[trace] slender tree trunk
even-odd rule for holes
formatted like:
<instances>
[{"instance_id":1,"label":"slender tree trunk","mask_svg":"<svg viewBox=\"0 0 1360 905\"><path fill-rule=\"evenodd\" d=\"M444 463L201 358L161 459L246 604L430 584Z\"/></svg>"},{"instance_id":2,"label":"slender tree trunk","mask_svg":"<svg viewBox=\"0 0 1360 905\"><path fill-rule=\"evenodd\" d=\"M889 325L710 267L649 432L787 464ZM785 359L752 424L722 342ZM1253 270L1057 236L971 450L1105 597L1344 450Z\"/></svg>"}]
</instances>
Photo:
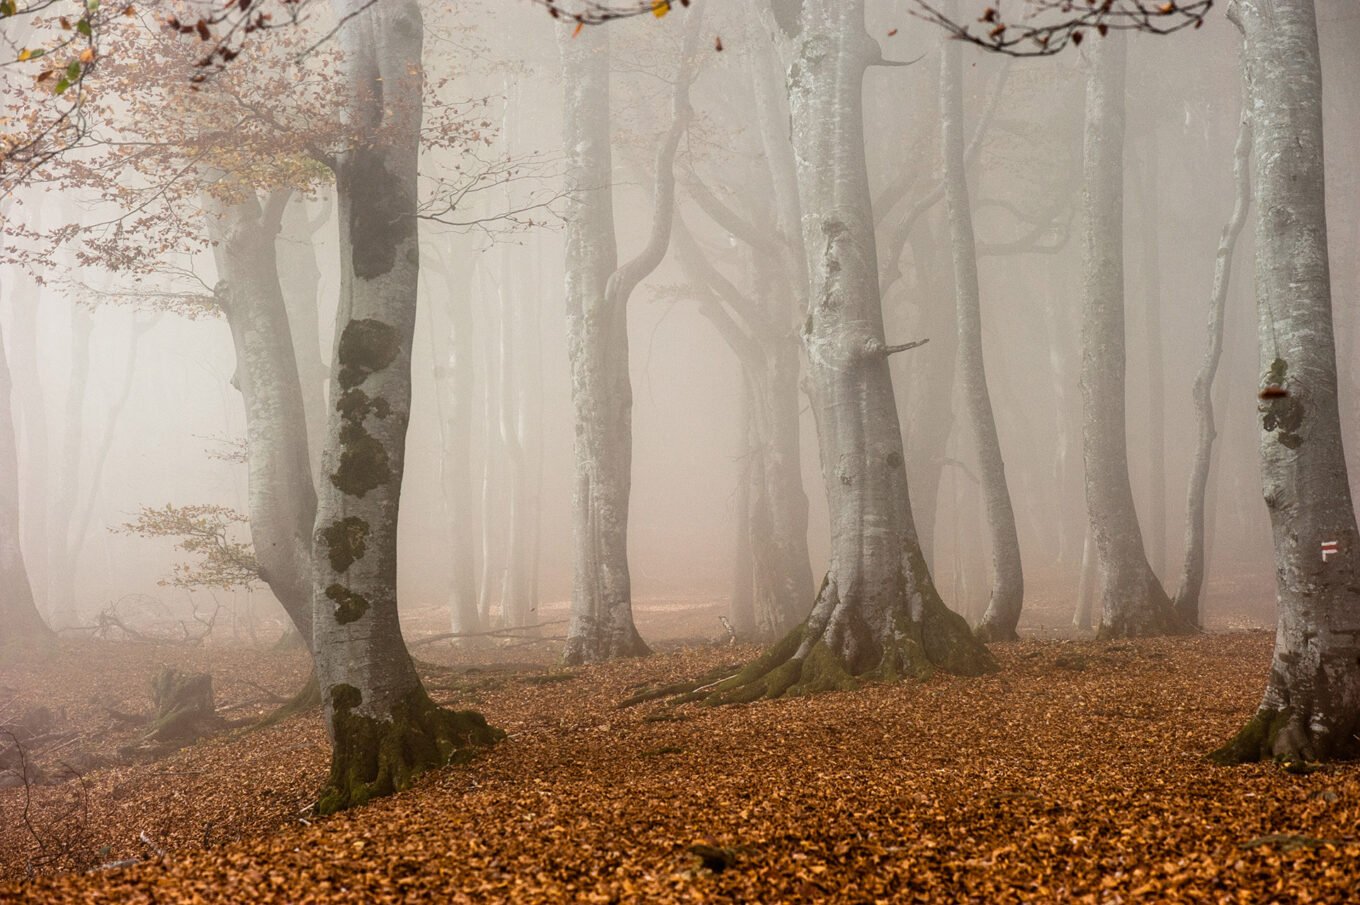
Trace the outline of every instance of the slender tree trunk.
<instances>
[{"instance_id":1,"label":"slender tree trunk","mask_svg":"<svg viewBox=\"0 0 1360 905\"><path fill-rule=\"evenodd\" d=\"M321 353L319 312L321 272L317 258L316 237L319 230L330 222L330 201L314 219L308 219L308 205L297 198L285 210L280 237L276 243L279 276L291 331L306 418L308 446L312 475L319 474L320 452L324 443L326 414L325 396L328 370Z\"/></svg>"},{"instance_id":2,"label":"slender tree trunk","mask_svg":"<svg viewBox=\"0 0 1360 905\"><path fill-rule=\"evenodd\" d=\"M1098 567L1092 532L1088 530L1084 542L1078 578L1077 603L1073 620L1074 627L1083 630L1093 629L1093 602L1098 584Z\"/></svg>"},{"instance_id":3,"label":"slender tree trunk","mask_svg":"<svg viewBox=\"0 0 1360 905\"><path fill-rule=\"evenodd\" d=\"M804 247L809 261L811 306L804 330L812 404L817 413L822 463L831 516L831 563L809 618L761 658L714 691L719 700L737 700L853 686L863 675L887 678L923 674L938 666L953 672L976 673L993 667L985 648L973 638L965 621L944 606L931 580L912 522L902 443L884 336L872 213L863 143L862 82L878 48L865 32L863 0L804 0L795 38L796 54L789 72L790 107L802 205Z\"/></svg>"},{"instance_id":4,"label":"slender tree trunk","mask_svg":"<svg viewBox=\"0 0 1360 905\"><path fill-rule=\"evenodd\" d=\"M1197 442L1187 489L1184 559L1174 604L1181 619L1188 624L1201 625L1201 601L1205 577L1206 545L1205 515L1208 483L1215 456L1216 427L1212 393L1223 346L1225 310L1236 243L1245 224L1250 202L1250 161L1252 145L1252 118L1247 102L1249 88L1244 82L1241 121L1233 157L1233 170L1236 193L1234 208L1222 232L1218 247L1207 323L1205 353L1192 393L1197 422Z\"/></svg>"},{"instance_id":5,"label":"slender tree trunk","mask_svg":"<svg viewBox=\"0 0 1360 905\"><path fill-rule=\"evenodd\" d=\"M1088 52L1092 58L1087 90L1087 116L1085 146L1085 213L1087 222L1085 308L1082 332L1083 441L1087 510L1100 565L1102 610L1099 633L1102 637L1127 637L1185 631L1147 560L1129 479L1125 417L1125 333L1123 249L1123 175L1126 39L1118 30L1093 43Z\"/></svg>"},{"instance_id":6,"label":"slender tree trunk","mask_svg":"<svg viewBox=\"0 0 1360 905\"><path fill-rule=\"evenodd\" d=\"M0 335L0 626L0 655L51 644L53 636L36 609L20 544L21 530L19 510L19 476L12 404L12 384L4 348L3 335Z\"/></svg>"},{"instance_id":7,"label":"slender tree trunk","mask_svg":"<svg viewBox=\"0 0 1360 905\"><path fill-rule=\"evenodd\" d=\"M471 471L475 373L473 355L473 321L469 284L459 267L452 270L443 270L447 302L448 329L441 361L435 365L434 374L440 422L441 449L440 470L443 497L448 508L449 552L451 579L449 603L452 632L473 633L482 630L477 594L475 513Z\"/></svg>"},{"instance_id":8,"label":"slender tree trunk","mask_svg":"<svg viewBox=\"0 0 1360 905\"><path fill-rule=\"evenodd\" d=\"M1249 724L1214 756L1221 762L1244 762L1269 757L1310 760L1360 756L1360 543L1349 486L1340 427L1328 257L1322 119L1322 80L1313 0L1237 0L1229 9L1242 29L1255 133L1256 279L1261 367L1261 475L1274 537L1279 618L1274 656L1263 700ZM1333 543L1336 553L1322 552Z\"/></svg>"},{"instance_id":9,"label":"slender tree trunk","mask_svg":"<svg viewBox=\"0 0 1360 905\"><path fill-rule=\"evenodd\" d=\"M50 474L47 411L38 354L40 346L38 314L44 301L42 287L32 280L20 278L11 291L12 326L11 330L14 370L21 376L16 388L16 406L19 416L16 431L20 444L24 497L23 517L25 561L39 606L58 627L71 625L64 607L60 613L53 611L50 587L54 575L51 539L54 529L49 526L49 510L54 496L67 488L53 482ZM89 318L88 310L73 305L73 317ZM35 213L35 228L40 227ZM87 330L84 334L88 350Z\"/></svg>"},{"instance_id":10,"label":"slender tree trunk","mask_svg":"<svg viewBox=\"0 0 1360 905\"><path fill-rule=\"evenodd\" d=\"M739 407L737 456L738 474L735 505L735 530L733 564L733 587L730 605L730 613L733 629L739 638L746 639L756 637L756 626L754 596L754 565L752 547L752 525L753 485L757 479L757 452L752 434L752 401L750 386L744 380Z\"/></svg>"},{"instance_id":11,"label":"slender tree trunk","mask_svg":"<svg viewBox=\"0 0 1360 905\"><path fill-rule=\"evenodd\" d=\"M279 276L277 238L288 193L275 191L264 207L251 191L235 204L209 200L209 227L219 268L219 282L214 292L231 328L236 355L236 371L232 381L243 397L246 417L248 477L248 513L252 542L261 575L310 649L313 641L312 596L312 534L316 521L317 501L310 464L306 410L288 309Z\"/></svg>"},{"instance_id":12,"label":"slender tree trunk","mask_svg":"<svg viewBox=\"0 0 1360 905\"><path fill-rule=\"evenodd\" d=\"M64 421L60 459L60 485L52 500L47 523L50 572L47 583L47 604L49 617L58 629L79 624L75 595L75 577L79 564L73 555L73 535L76 530L75 517L79 496L82 457L84 450L84 407L89 374L93 320L88 310L78 305L72 308L70 353L71 359L64 409ZM92 485L89 492L96 495L99 489Z\"/></svg>"},{"instance_id":13,"label":"slender tree trunk","mask_svg":"<svg viewBox=\"0 0 1360 905\"><path fill-rule=\"evenodd\" d=\"M609 47L606 29L575 30L565 24L559 33L565 95L564 146L567 150L569 199L566 233L568 340L575 422L576 480L573 499L575 554L572 605L563 662L574 664L649 653L634 625L627 551L627 533L632 451L631 422L632 396L628 356L627 303L635 287L659 265L669 246L674 204L674 157L689 117L688 91L703 8L700 4L687 13L685 43L673 90L671 124L656 157L653 223L646 245L636 257L619 267L612 207L610 129Z\"/></svg>"},{"instance_id":14,"label":"slender tree trunk","mask_svg":"<svg viewBox=\"0 0 1360 905\"><path fill-rule=\"evenodd\" d=\"M388 0L380 5L358 0L335 0L335 12L348 22L340 34L348 94L343 112L358 138L336 161L341 277L331 396L316 525L314 621L315 658L333 749L330 777L317 806L327 813L403 788L420 772L442 764L462 745L491 741L496 735L478 714L446 712L429 700L401 636L397 603L397 528L411 390L410 362L416 313L419 254L417 219L417 161L420 141L422 20L416 0Z\"/></svg>"},{"instance_id":15,"label":"slender tree trunk","mask_svg":"<svg viewBox=\"0 0 1360 905\"><path fill-rule=\"evenodd\" d=\"M1017 530L985 372L981 308L976 251L965 162L961 43L949 38L941 43L941 120L946 205L952 239L957 315L957 376L979 463L979 481L985 504L992 559L992 583L989 604L976 630L982 641L1018 640L1017 629L1023 602L1023 576Z\"/></svg>"},{"instance_id":16,"label":"slender tree trunk","mask_svg":"<svg viewBox=\"0 0 1360 905\"><path fill-rule=\"evenodd\" d=\"M1161 230L1159 196L1160 188L1159 145L1155 123L1149 126L1144 159L1141 164L1142 242L1144 278L1143 331L1145 335L1148 395L1148 430L1147 434L1148 480L1149 563L1155 574L1165 577L1168 524L1167 515L1165 383L1161 309L1162 303L1161 263L1159 249Z\"/></svg>"}]
</instances>

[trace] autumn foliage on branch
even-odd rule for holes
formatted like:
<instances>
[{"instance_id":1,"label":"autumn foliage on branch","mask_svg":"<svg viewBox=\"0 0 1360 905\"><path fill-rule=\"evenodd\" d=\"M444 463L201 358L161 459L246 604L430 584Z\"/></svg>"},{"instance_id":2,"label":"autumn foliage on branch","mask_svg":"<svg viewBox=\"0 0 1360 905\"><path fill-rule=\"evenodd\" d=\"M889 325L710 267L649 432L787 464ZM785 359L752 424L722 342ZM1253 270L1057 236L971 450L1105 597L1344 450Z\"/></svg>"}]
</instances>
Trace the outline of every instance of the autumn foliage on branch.
<instances>
[{"instance_id":1,"label":"autumn foliage on branch","mask_svg":"<svg viewBox=\"0 0 1360 905\"><path fill-rule=\"evenodd\" d=\"M974 7L980 10L974 19L956 17L946 14L938 0L915 0L920 9L917 15L942 27L959 39L1011 56L1042 56L1054 54L1071 45L1080 45L1088 34L1103 36L1113 29L1162 34L1200 27L1213 5L1213 0L1009 0L974 1Z\"/></svg>"}]
</instances>

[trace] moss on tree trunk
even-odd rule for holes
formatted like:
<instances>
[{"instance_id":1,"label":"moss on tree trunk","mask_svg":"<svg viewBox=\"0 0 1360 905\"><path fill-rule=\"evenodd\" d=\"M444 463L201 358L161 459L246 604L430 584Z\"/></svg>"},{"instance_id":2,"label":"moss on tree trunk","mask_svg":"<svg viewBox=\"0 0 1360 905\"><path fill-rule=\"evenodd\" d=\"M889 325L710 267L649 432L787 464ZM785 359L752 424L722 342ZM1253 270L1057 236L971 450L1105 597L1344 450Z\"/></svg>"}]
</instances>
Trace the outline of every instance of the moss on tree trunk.
<instances>
[{"instance_id":1,"label":"moss on tree trunk","mask_svg":"<svg viewBox=\"0 0 1360 905\"><path fill-rule=\"evenodd\" d=\"M451 763L469 760L477 748L488 746L505 736L503 731L490 727L479 712L454 711L439 707L419 686L391 709L392 720L380 720L355 712L361 700L357 690L349 686L336 686L332 691L334 746L329 781L318 799L317 810L326 815L408 788L421 773Z\"/></svg>"}]
</instances>

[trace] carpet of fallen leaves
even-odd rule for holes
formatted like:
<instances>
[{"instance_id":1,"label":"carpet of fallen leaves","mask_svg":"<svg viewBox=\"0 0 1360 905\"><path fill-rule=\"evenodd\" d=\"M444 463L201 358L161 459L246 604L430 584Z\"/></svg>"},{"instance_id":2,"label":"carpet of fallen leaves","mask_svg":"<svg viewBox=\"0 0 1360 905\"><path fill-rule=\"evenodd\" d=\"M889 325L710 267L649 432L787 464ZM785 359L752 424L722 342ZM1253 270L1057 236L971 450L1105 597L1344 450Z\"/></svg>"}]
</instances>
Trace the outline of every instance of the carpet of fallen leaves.
<instances>
[{"instance_id":1,"label":"carpet of fallen leaves","mask_svg":"<svg viewBox=\"0 0 1360 905\"><path fill-rule=\"evenodd\" d=\"M21 825L22 789L0 792L0 900L49 902L730 901L960 902L1083 901L1345 902L1360 897L1360 767L1344 764L1297 776L1270 765L1222 769L1203 758L1245 721L1258 699L1270 653L1269 633L1247 632L1119 643L1044 640L994 646L1002 671L976 680L938 676L928 681L728 708L647 704L621 711L615 703L648 684L680 680L754 655L755 648L678 648L641 660L562 671L544 663L468 669L465 654L432 645L420 649L435 698L480 709L510 737L471 763L430 774L408 792L332 818L312 820L304 812L326 769L325 737L314 715L251 733L229 733L151 763L119 764L88 772L88 819L81 842L101 861L141 858L145 863L123 869L22 878L39 847ZM247 699L259 674L281 695L304 668L296 654L214 653L220 700ZM166 654L81 648L105 694L139 695ZM51 680L46 689L74 711L91 696L90 680ZM0 686L21 689L42 676L0 673Z\"/></svg>"}]
</instances>

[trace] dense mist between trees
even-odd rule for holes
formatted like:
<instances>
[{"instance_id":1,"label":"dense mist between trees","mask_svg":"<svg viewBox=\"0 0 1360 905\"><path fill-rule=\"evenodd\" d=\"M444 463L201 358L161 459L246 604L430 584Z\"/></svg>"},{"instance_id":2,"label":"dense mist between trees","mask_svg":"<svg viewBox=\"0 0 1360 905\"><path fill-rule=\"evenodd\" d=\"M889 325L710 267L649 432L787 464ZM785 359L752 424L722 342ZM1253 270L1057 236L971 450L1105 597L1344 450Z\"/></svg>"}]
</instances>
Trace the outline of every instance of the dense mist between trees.
<instances>
[{"instance_id":1,"label":"dense mist between trees","mask_svg":"<svg viewBox=\"0 0 1360 905\"><path fill-rule=\"evenodd\" d=\"M1109 0L456 0L154 0L138 5L0 4L0 695L0 791L22 788L25 855L28 876L141 864L96 814L168 808L163 840L132 836L161 860L182 849L199 814L105 781L108 767L173 762L221 780L220 749L269 774L278 800L229 826L232 840L362 806L444 768L503 778L588 761L661 782L644 763L690 750L693 708L808 697L755 715L738 745L778 730L819 751L803 720L891 723L946 709L1004 766L1016 722L1120 718L1176 736L1176 779L1140 820L1153 827L1210 767L1271 760L1300 778L1360 755L1360 539L1353 505L1360 469L1360 9L1353 0ZM1132 730L1043 738L1132 782L1148 742ZM685 848L715 877L752 854L736 837ZM1172 714L1117 701L1194 694ZM1032 783L1029 760L976 783ZM238 794L226 786L186 796L191 811ZM859 766L892 745L856 737ZM1307 847L1354 845L1318 829ZM1061 687L1063 713L1034 701ZM1070 776L1054 796L1088 794ZM1075 823L1052 838L1087 839Z\"/></svg>"},{"instance_id":2,"label":"dense mist between trees","mask_svg":"<svg viewBox=\"0 0 1360 905\"><path fill-rule=\"evenodd\" d=\"M502 418L525 406L531 493L537 496L538 599L550 603L570 596L571 413L562 306L560 71L552 21L527 4L459 4L427 11L427 63L442 78L445 103L474 103L480 134L465 163L463 147L426 150L422 168L500 166L515 182L490 177L459 209L458 219L493 218L514 206L536 205L515 223L456 229L423 223L425 255L413 361L414 396L402 514L400 572L402 606L440 607L450 595L450 512L435 372L450 355L451 310L463 306L473 364L470 462L471 510L455 516L474 526L478 582L502 580L509 478ZM73 578L80 625L123 598L164 616L213 605L206 590L177 590L161 583L185 557L172 542L113 531L147 506L214 504L245 512L246 466L228 455L245 434L230 332L220 316L198 307L175 311L156 292L208 293L218 279L209 249L169 254L145 276L81 265L77 237L35 273L10 265L3 287L20 450L24 546L40 607L47 613L54 583ZM1085 532L1081 485L1079 358L1083 54L1013 61L964 47L964 92L988 373L1030 587L1026 624L1056 629L1070 618ZM1129 454L1134 491L1154 568L1174 579L1194 430L1189 392L1200 360L1217 235L1232 205L1231 158L1238 114L1237 32L1220 15L1192 34L1130 40L1125 164ZM952 282L941 202L919 216L902 252L891 246L902 218L938 181L937 32L901 3L870 3L868 29L891 59L920 60L908 68L872 68L865 82L866 137L883 261L898 263L883 300L890 341L931 340L894 360L914 506L938 581L956 610L976 617L986 605L988 552L971 442L952 414ZM637 599L717 598L730 594L741 454L739 364L703 312L702 294L672 253L629 302L635 445L629 550ZM1248 234L1235 260L1217 394L1220 445L1209 493L1209 580L1203 606L1210 624L1269 624L1273 617L1268 524L1257 493L1255 355ZM748 83L755 33L735 6L712 8L703 29L724 47L701 55L691 97L695 119L677 157L678 210L701 248L743 292L753 290L752 254L685 193L692 181L756 218L771 207ZM622 253L633 253L647 230L653 148L670 109L665 94L682 29L646 18L612 23L616 211ZM1345 376L1356 358L1353 320L1355 205L1352 15L1343 3L1320 3L1339 361ZM283 273L315 299L320 328L312 354L328 360L337 286L331 188L318 184L292 196L280 243L297 263ZM123 214L59 183L19 188L6 219L39 229L112 220ZM826 523L811 416L802 406L802 470L810 501L809 550L814 564L826 558ZM88 514L64 528L81 555L66 561L40 526L64 491ZM216 595L279 630L282 615L260 588ZM197 98L184 86L166 84L167 102L191 111ZM75 321L88 319L88 346L72 341Z\"/></svg>"}]
</instances>

